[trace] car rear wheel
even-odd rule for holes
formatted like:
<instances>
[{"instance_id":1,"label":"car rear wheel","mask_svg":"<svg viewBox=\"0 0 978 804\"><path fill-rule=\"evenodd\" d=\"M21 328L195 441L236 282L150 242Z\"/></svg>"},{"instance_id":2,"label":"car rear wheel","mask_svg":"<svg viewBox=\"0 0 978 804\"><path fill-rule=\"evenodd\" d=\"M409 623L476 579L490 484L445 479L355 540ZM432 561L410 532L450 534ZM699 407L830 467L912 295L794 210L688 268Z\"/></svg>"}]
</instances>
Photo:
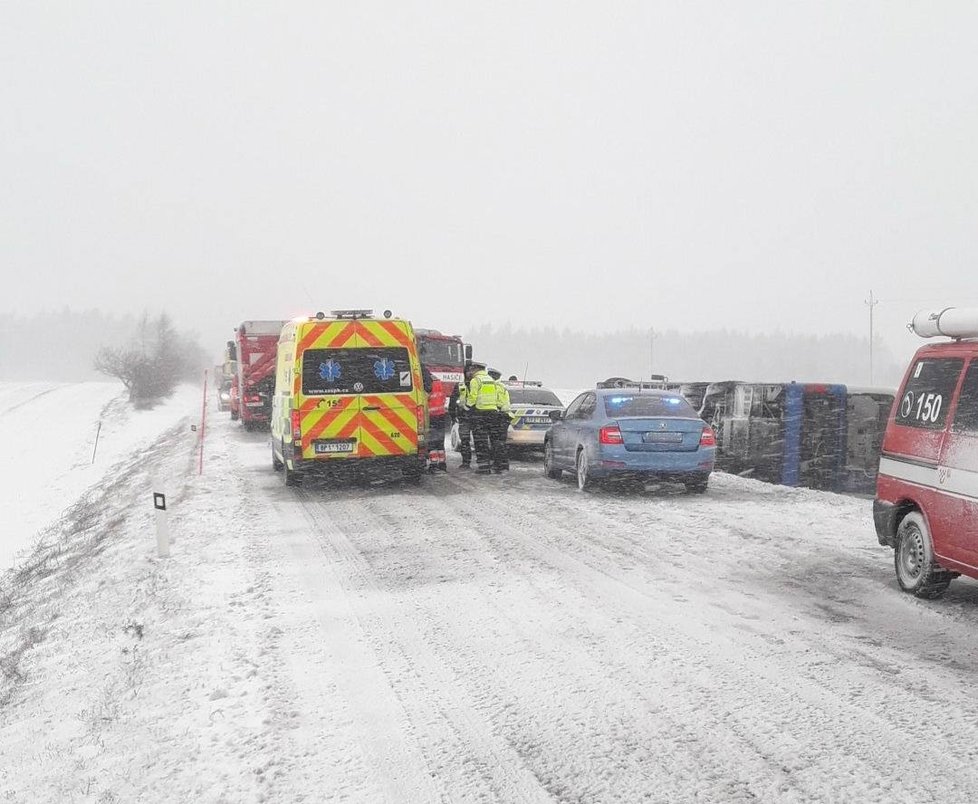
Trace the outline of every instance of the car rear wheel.
<instances>
[{"instance_id":1,"label":"car rear wheel","mask_svg":"<svg viewBox=\"0 0 978 804\"><path fill-rule=\"evenodd\" d=\"M298 472L290 468L287 461L283 461L283 466L284 484L289 487L296 486L301 483L301 474ZM283 458L285 454L283 448Z\"/></svg>"},{"instance_id":2,"label":"car rear wheel","mask_svg":"<svg viewBox=\"0 0 978 804\"><path fill-rule=\"evenodd\" d=\"M589 462L585 448L580 448L577 455L576 467L577 471L577 483L579 491L587 491L593 489L594 485L594 481L590 475L590 471Z\"/></svg>"},{"instance_id":3,"label":"car rear wheel","mask_svg":"<svg viewBox=\"0 0 978 804\"><path fill-rule=\"evenodd\" d=\"M921 513L913 510L903 518L898 529L894 557L895 570L900 588L918 597L929 599L940 597L946 590L952 578L952 574L939 566L934 558L932 542L928 527Z\"/></svg>"},{"instance_id":4,"label":"car rear wheel","mask_svg":"<svg viewBox=\"0 0 978 804\"><path fill-rule=\"evenodd\" d=\"M695 494L702 494L706 492L708 488L709 478L699 478L687 481L684 484L688 493Z\"/></svg>"},{"instance_id":5,"label":"car rear wheel","mask_svg":"<svg viewBox=\"0 0 978 804\"><path fill-rule=\"evenodd\" d=\"M552 442L548 440L545 444L544 449L544 470L547 477L554 480L560 479L563 470L555 466L553 446Z\"/></svg>"}]
</instances>

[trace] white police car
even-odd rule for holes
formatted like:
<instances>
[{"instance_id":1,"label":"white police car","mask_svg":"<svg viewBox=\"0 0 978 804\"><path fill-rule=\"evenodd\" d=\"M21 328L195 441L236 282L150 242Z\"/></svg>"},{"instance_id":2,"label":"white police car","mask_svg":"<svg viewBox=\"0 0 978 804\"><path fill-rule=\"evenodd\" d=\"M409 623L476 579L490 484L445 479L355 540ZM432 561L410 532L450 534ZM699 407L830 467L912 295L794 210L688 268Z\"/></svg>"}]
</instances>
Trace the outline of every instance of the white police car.
<instances>
[{"instance_id":1,"label":"white police car","mask_svg":"<svg viewBox=\"0 0 978 804\"><path fill-rule=\"evenodd\" d=\"M510 395L512 422L509 429L508 441L509 447L543 450L545 434L553 423L549 413L556 411L563 411L564 407L559 398L551 391L543 387L541 382L535 381L511 382L504 383Z\"/></svg>"}]
</instances>

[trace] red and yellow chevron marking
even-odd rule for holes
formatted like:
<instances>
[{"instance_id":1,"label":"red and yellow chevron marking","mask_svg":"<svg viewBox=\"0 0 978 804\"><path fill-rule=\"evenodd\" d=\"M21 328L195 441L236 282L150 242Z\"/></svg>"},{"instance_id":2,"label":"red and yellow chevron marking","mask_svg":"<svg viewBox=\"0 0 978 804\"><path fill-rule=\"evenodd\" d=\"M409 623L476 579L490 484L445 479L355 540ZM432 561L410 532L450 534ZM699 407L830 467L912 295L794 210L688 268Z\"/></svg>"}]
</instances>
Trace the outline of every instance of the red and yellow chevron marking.
<instances>
[{"instance_id":1,"label":"red and yellow chevron marking","mask_svg":"<svg viewBox=\"0 0 978 804\"><path fill-rule=\"evenodd\" d=\"M357 334L367 345L376 347L382 346L410 348L412 339L406 323L386 320L361 320L357 322Z\"/></svg>"},{"instance_id":2,"label":"red and yellow chevron marking","mask_svg":"<svg viewBox=\"0 0 978 804\"><path fill-rule=\"evenodd\" d=\"M392 407L376 397L365 397L363 401L363 407L378 407L378 410L362 410L362 419L379 429L382 434L388 436L399 449L391 454L398 454L405 451L412 454L417 451L418 441L418 422L415 408ZM362 420L361 426L366 426ZM391 434L398 434L396 438Z\"/></svg>"},{"instance_id":3,"label":"red and yellow chevron marking","mask_svg":"<svg viewBox=\"0 0 978 804\"><path fill-rule=\"evenodd\" d=\"M356 397L347 397L339 400L337 405L329 407L318 404L318 400L308 400L301 406L302 453L304 457L311 458L316 456L312 446L313 441L320 438L340 439L355 436L358 425L359 407Z\"/></svg>"},{"instance_id":4,"label":"red and yellow chevron marking","mask_svg":"<svg viewBox=\"0 0 978 804\"><path fill-rule=\"evenodd\" d=\"M301 355L306 349L338 348L348 345L356 332L356 324L351 321L329 321L331 322L311 323L301 328L301 337L297 343L296 354Z\"/></svg>"}]
</instances>

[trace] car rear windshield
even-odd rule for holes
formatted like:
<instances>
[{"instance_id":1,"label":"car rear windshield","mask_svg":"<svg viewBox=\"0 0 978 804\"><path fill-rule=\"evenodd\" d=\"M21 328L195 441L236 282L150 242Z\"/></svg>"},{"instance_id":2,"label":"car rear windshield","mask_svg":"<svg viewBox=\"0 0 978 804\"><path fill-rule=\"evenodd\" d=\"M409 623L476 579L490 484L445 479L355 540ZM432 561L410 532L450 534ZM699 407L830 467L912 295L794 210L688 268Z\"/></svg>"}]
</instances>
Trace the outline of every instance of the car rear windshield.
<instances>
[{"instance_id":1,"label":"car rear windshield","mask_svg":"<svg viewBox=\"0 0 978 804\"><path fill-rule=\"evenodd\" d=\"M686 400L679 396L633 395L622 394L604 397L605 411L610 418L627 417L668 417L697 418L697 414L692 407Z\"/></svg>"},{"instance_id":2,"label":"car rear windshield","mask_svg":"<svg viewBox=\"0 0 978 804\"><path fill-rule=\"evenodd\" d=\"M413 387L411 367L407 349L398 347L368 348L310 349L302 354L302 391L304 395L370 394L411 391Z\"/></svg>"},{"instance_id":3,"label":"car rear windshield","mask_svg":"<svg viewBox=\"0 0 978 804\"><path fill-rule=\"evenodd\" d=\"M524 388L508 388L511 404L563 407L561 401L553 392L543 389L531 387Z\"/></svg>"}]
</instances>

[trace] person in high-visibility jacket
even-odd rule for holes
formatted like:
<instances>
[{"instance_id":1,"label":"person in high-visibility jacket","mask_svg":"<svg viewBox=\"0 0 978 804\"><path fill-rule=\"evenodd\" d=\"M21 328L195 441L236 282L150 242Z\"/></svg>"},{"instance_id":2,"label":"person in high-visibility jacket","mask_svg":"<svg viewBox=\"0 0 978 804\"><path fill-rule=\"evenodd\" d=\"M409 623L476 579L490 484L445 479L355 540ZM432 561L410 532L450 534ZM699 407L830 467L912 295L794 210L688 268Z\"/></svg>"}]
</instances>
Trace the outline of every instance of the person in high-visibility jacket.
<instances>
[{"instance_id":1,"label":"person in high-visibility jacket","mask_svg":"<svg viewBox=\"0 0 978 804\"><path fill-rule=\"evenodd\" d=\"M429 471L447 471L447 462L445 450L445 438L448 419L448 397L444 383L437 379L432 378L432 389L428 396L429 416L428 451L428 465Z\"/></svg>"},{"instance_id":2,"label":"person in high-visibility jacket","mask_svg":"<svg viewBox=\"0 0 978 804\"><path fill-rule=\"evenodd\" d=\"M490 449L490 433L498 411L496 399L496 385L485 369L485 365L473 362L474 372L469 382L465 397L465 409L472 422L473 437L478 474L487 474L492 471L492 455Z\"/></svg>"},{"instance_id":3,"label":"person in high-visibility jacket","mask_svg":"<svg viewBox=\"0 0 978 804\"><path fill-rule=\"evenodd\" d=\"M509 429L511 422L511 405L509 391L501 381L501 372L491 368L486 371L493 380L496 388L496 412L490 434L490 440L493 468L500 472L509 470L509 463L507 442Z\"/></svg>"}]
</instances>

